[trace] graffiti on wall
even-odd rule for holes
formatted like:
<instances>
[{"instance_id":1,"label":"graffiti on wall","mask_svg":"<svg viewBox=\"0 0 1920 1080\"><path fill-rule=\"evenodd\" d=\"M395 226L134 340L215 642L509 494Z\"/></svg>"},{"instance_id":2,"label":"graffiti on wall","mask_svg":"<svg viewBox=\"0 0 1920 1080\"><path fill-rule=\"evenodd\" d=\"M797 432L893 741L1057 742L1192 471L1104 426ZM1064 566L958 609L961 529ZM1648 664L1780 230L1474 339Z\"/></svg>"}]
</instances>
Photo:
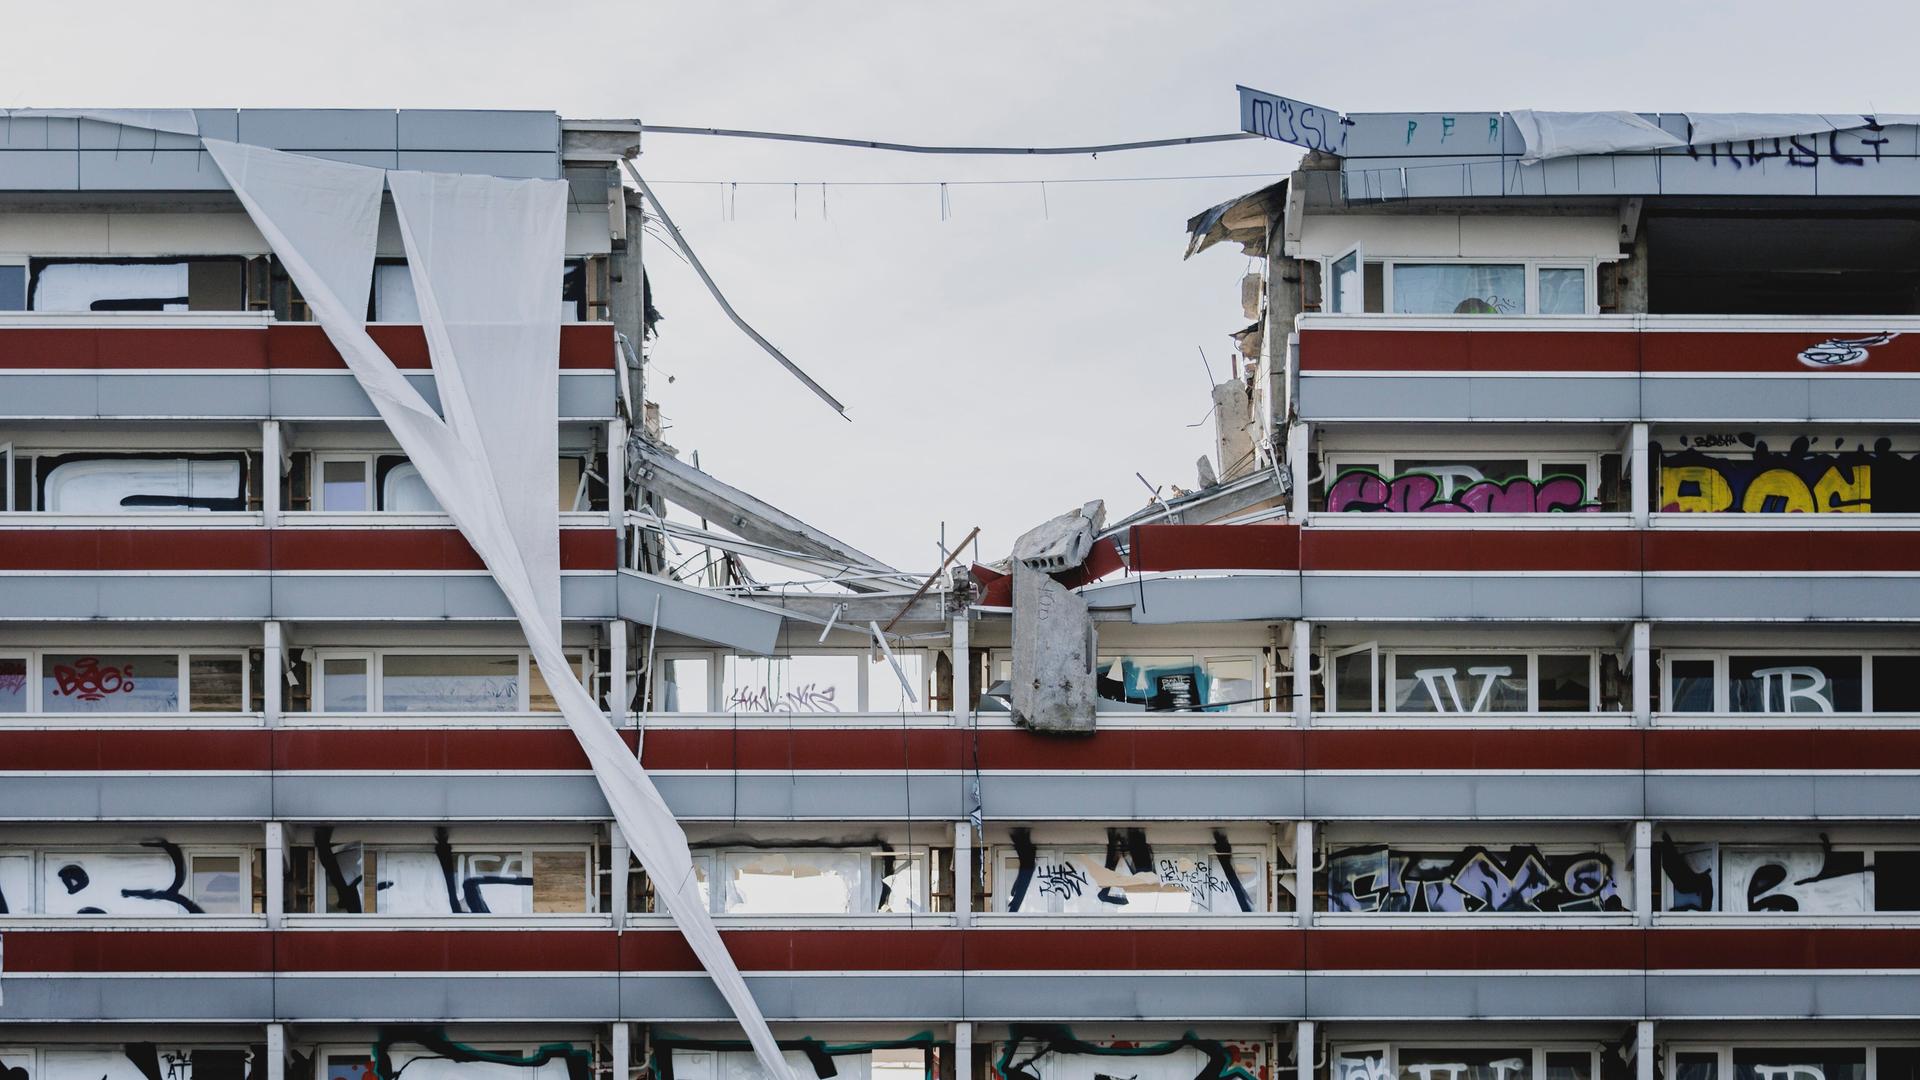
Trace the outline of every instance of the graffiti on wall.
<instances>
[{"instance_id":1,"label":"graffiti on wall","mask_svg":"<svg viewBox=\"0 0 1920 1080\"><path fill-rule=\"evenodd\" d=\"M0 1053L0 1080L254 1080L265 1073L266 1047L214 1047L158 1046L153 1043L126 1043L118 1048L98 1047L11 1051Z\"/></svg>"},{"instance_id":2,"label":"graffiti on wall","mask_svg":"<svg viewBox=\"0 0 1920 1080\"><path fill-rule=\"evenodd\" d=\"M1254 910L1254 898L1234 867L1232 845L1223 831L1214 832L1212 856L1182 853L1156 853L1141 828L1109 828L1104 859L1063 852L1054 858L1043 858L1028 829L1010 830L1017 862L1006 910L1020 912L1030 892L1040 899L1051 897L1074 902L1090 891L1094 901L1111 909L1137 907L1143 893L1151 896L1152 910L1161 910L1157 900L1170 895L1184 896L1182 907L1195 911Z\"/></svg>"},{"instance_id":3,"label":"graffiti on wall","mask_svg":"<svg viewBox=\"0 0 1920 1080\"><path fill-rule=\"evenodd\" d=\"M1614 858L1601 850L1549 854L1532 845L1514 845L1501 854L1478 844L1452 850L1425 851L1369 845L1335 851L1328 860L1328 910L1335 912L1596 912L1625 910Z\"/></svg>"},{"instance_id":4,"label":"graffiti on wall","mask_svg":"<svg viewBox=\"0 0 1920 1080\"><path fill-rule=\"evenodd\" d=\"M1853 338L1828 338L1797 353L1797 358L1803 365L1814 368L1850 367L1864 364L1868 359L1872 348L1887 344L1900 335L1896 332L1882 332Z\"/></svg>"},{"instance_id":5,"label":"graffiti on wall","mask_svg":"<svg viewBox=\"0 0 1920 1080\"><path fill-rule=\"evenodd\" d=\"M1873 114L1860 114L1860 125L1843 130L1719 142L1687 146L1685 152L1692 159L1705 162L1718 169L1723 163L1735 170L1757 166L1776 158L1791 167L1814 168L1823 160L1842 166L1861 167L1883 161L1883 148L1891 141L1885 134L1886 127Z\"/></svg>"},{"instance_id":6,"label":"graffiti on wall","mask_svg":"<svg viewBox=\"0 0 1920 1080\"><path fill-rule=\"evenodd\" d=\"M1555 475L1538 479L1519 477L1502 480L1485 479L1469 467L1455 467L1474 474L1458 485L1431 471L1416 471L1390 476L1368 469L1350 469L1341 473L1329 491L1327 504L1329 512L1451 513L1508 513L1597 512L1600 504L1588 498L1584 482L1576 476Z\"/></svg>"},{"instance_id":7,"label":"graffiti on wall","mask_svg":"<svg viewBox=\"0 0 1920 1080\"><path fill-rule=\"evenodd\" d=\"M731 689L723 711L764 713L837 712L836 687L828 684L804 683L783 691L761 686L742 686Z\"/></svg>"},{"instance_id":8,"label":"graffiti on wall","mask_svg":"<svg viewBox=\"0 0 1920 1080\"><path fill-rule=\"evenodd\" d=\"M158 916L205 913L203 907L188 895L188 862L181 847L163 838L142 842L151 851L45 852L38 857L37 891L33 855L12 855L0 860L0 914L33 912L35 891L43 898L41 913L59 915L119 915Z\"/></svg>"},{"instance_id":9,"label":"graffiti on wall","mask_svg":"<svg viewBox=\"0 0 1920 1080\"><path fill-rule=\"evenodd\" d=\"M455 853L446 827L436 828L432 852L368 848L358 843L335 845L333 826L315 828L315 854L329 891L329 910L350 913L363 913L368 856L373 855L375 910L383 914L488 913L523 913L529 910L534 881L519 853Z\"/></svg>"},{"instance_id":10,"label":"graffiti on wall","mask_svg":"<svg viewBox=\"0 0 1920 1080\"><path fill-rule=\"evenodd\" d=\"M1920 513L1920 456L1893 452L1890 439L1880 438L1870 447L1859 441L1849 449L1844 438L1835 438L1826 450L1808 436L1796 437L1786 451L1777 451L1751 433L1737 433L1730 442L1725 435L1681 438L1678 451L1652 446L1660 465L1659 510L1670 513ZM1738 457L1706 452L1710 448L1744 446L1750 454Z\"/></svg>"},{"instance_id":11,"label":"graffiti on wall","mask_svg":"<svg viewBox=\"0 0 1920 1080\"><path fill-rule=\"evenodd\" d=\"M1270 1080L1264 1043L1257 1040L1224 1041L1198 1038L1193 1034L1162 1042L1119 1040L1092 1042L1081 1040L1066 1026L1014 1023L992 1064L992 1080L1069 1080L1089 1076L1133 1080Z\"/></svg>"},{"instance_id":12,"label":"graffiti on wall","mask_svg":"<svg viewBox=\"0 0 1920 1080\"><path fill-rule=\"evenodd\" d=\"M1664 834L1657 847L1657 858L1665 879L1664 909L1671 911L1839 914L1920 910L1920 850L1837 848L1822 834L1818 845L1735 846L1710 843L1677 843Z\"/></svg>"}]
</instances>

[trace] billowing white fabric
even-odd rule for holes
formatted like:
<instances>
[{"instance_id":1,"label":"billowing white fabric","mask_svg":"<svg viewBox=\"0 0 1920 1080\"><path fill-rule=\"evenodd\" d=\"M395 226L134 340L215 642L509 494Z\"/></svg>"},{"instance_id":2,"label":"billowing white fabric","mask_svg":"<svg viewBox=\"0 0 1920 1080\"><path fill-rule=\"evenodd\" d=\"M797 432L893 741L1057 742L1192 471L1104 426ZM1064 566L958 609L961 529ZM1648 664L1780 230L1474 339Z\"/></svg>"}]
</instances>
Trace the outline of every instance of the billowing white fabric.
<instances>
[{"instance_id":1,"label":"billowing white fabric","mask_svg":"<svg viewBox=\"0 0 1920 1080\"><path fill-rule=\"evenodd\" d=\"M1564 156L1648 150L1684 146L1686 142L1631 112L1623 111L1596 112L1545 112L1515 109L1510 115L1523 140L1525 151L1522 162L1528 164Z\"/></svg>"},{"instance_id":2,"label":"billowing white fabric","mask_svg":"<svg viewBox=\"0 0 1920 1080\"><path fill-rule=\"evenodd\" d=\"M1691 126L1690 145L1697 146L1850 130L1865 127L1869 122L1868 116L1861 114L1718 113L1688 112L1686 116ZM1920 121L1914 114L1877 114L1872 121L1884 126L1910 125Z\"/></svg>"},{"instance_id":3,"label":"billowing white fabric","mask_svg":"<svg viewBox=\"0 0 1920 1080\"><path fill-rule=\"evenodd\" d=\"M791 1072L714 925L699 892L685 835L645 772L577 678L561 647L556 482L558 316L550 288L563 261L567 185L561 181L394 173L209 139L208 150L435 497L482 558L513 609L547 685L586 754L625 838L653 880L657 894L735 1014L771 1078L791 1080ZM446 421L440 419L365 332L382 184L391 182Z\"/></svg>"}]
</instances>

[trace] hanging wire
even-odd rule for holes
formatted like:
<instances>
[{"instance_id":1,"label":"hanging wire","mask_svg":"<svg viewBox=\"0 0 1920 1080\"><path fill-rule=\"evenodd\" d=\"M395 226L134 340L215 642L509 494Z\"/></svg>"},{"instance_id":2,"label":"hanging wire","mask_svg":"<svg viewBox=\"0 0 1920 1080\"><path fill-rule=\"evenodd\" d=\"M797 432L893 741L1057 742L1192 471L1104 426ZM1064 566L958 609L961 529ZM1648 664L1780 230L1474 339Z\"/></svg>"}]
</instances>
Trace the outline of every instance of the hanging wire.
<instances>
[{"instance_id":1,"label":"hanging wire","mask_svg":"<svg viewBox=\"0 0 1920 1080\"><path fill-rule=\"evenodd\" d=\"M1254 133L1240 132L1080 146L1024 147L944 146L898 143L840 137L705 127L645 124L642 133L711 136L810 143L909 153L944 155L1094 155L1098 153L1247 140L1261 137Z\"/></svg>"}]
</instances>

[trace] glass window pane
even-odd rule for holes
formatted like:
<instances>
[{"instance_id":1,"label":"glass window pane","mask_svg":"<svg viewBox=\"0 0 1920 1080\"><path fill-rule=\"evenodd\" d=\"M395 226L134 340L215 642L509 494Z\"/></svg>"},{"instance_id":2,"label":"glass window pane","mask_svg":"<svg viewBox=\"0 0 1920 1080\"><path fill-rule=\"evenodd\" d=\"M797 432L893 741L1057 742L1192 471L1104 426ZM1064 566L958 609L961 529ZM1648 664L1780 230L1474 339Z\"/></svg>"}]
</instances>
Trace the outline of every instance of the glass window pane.
<instances>
[{"instance_id":1,"label":"glass window pane","mask_svg":"<svg viewBox=\"0 0 1920 1080\"><path fill-rule=\"evenodd\" d=\"M1669 660L1669 672L1673 699L1667 703L1666 711L1675 713L1692 712L1707 713L1715 710L1715 662L1707 659Z\"/></svg>"},{"instance_id":2,"label":"glass window pane","mask_svg":"<svg viewBox=\"0 0 1920 1080\"><path fill-rule=\"evenodd\" d=\"M908 700L900 679L884 655L868 658L868 710L876 712L924 711L929 705L924 674L926 654L921 652L897 651L893 654L912 689L918 703Z\"/></svg>"},{"instance_id":3,"label":"glass window pane","mask_svg":"<svg viewBox=\"0 0 1920 1080\"><path fill-rule=\"evenodd\" d=\"M75 261L42 264L33 283L32 308L38 311L78 312L152 312L189 310L188 263L126 263Z\"/></svg>"},{"instance_id":4,"label":"glass window pane","mask_svg":"<svg viewBox=\"0 0 1920 1080\"><path fill-rule=\"evenodd\" d=\"M1391 706L1393 711L1423 713L1524 712L1527 708L1527 657L1520 654L1398 654L1395 658L1395 674Z\"/></svg>"},{"instance_id":5,"label":"glass window pane","mask_svg":"<svg viewBox=\"0 0 1920 1080\"><path fill-rule=\"evenodd\" d=\"M1252 700L1261 694L1256 687L1256 664L1251 658L1239 659L1215 659L1206 661L1204 687L1208 711L1243 712L1255 712L1267 709L1271 703Z\"/></svg>"},{"instance_id":6,"label":"glass window pane","mask_svg":"<svg viewBox=\"0 0 1920 1080\"><path fill-rule=\"evenodd\" d=\"M528 666L529 696L529 711L543 713L559 712L559 708L537 663L529 659ZM577 654L568 656L569 663L577 678L586 686L588 679L585 657Z\"/></svg>"},{"instance_id":7,"label":"glass window pane","mask_svg":"<svg viewBox=\"0 0 1920 1080\"><path fill-rule=\"evenodd\" d=\"M1369 712L1373 710L1372 696L1373 654L1369 651L1361 651L1333 657L1336 708L1337 712Z\"/></svg>"},{"instance_id":8,"label":"glass window pane","mask_svg":"<svg viewBox=\"0 0 1920 1080\"><path fill-rule=\"evenodd\" d=\"M21 265L0 265L0 311L22 311L26 309L26 267Z\"/></svg>"},{"instance_id":9,"label":"glass window pane","mask_svg":"<svg viewBox=\"0 0 1920 1080\"><path fill-rule=\"evenodd\" d=\"M1864 1048L1819 1046L1805 1047L1734 1048L1733 1052L1734 1080L1835 1080L1866 1080L1866 1054Z\"/></svg>"},{"instance_id":10,"label":"glass window pane","mask_svg":"<svg viewBox=\"0 0 1920 1080\"><path fill-rule=\"evenodd\" d=\"M1336 260L1331 263L1331 282L1328 290L1333 313L1356 313L1363 311L1364 303L1362 270L1359 264L1359 254L1356 250Z\"/></svg>"},{"instance_id":11,"label":"glass window pane","mask_svg":"<svg viewBox=\"0 0 1920 1080\"><path fill-rule=\"evenodd\" d=\"M703 657L672 657L659 660L657 666L658 680L652 691L651 709L657 712L672 713L695 713L711 711L708 701L709 661Z\"/></svg>"},{"instance_id":12,"label":"glass window pane","mask_svg":"<svg viewBox=\"0 0 1920 1080\"><path fill-rule=\"evenodd\" d=\"M1857 656L1734 656L1729 659L1729 709L1734 713L1851 713L1860 711L1862 659Z\"/></svg>"},{"instance_id":13,"label":"glass window pane","mask_svg":"<svg viewBox=\"0 0 1920 1080\"><path fill-rule=\"evenodd\" d=\"M326 658L321 661L321 694L323 710L327 712L365 712L369 709L367 672L368 662L363 658Z\"/></svg>"},{"instance_id":14,"label":"glass window pane","mask_svg":"<svg viewBox=\"0 0 1920 1080\"><path fill-rule=\"evenodd\" d=\"M1592 685L1593 658L1586 655L1541 654L1537 659L1539 682L1537 690L1539 712L1587 712L1593 708Z\"/></svg>"},{"instance_id":15,"label":"glass window pane","mask_svg":"<svg viewBox=\"0 0 1920 1080\"><path fill-rule=\"evenodd\" d=\"M1592 1054L1585 1052L1547 1052L1545 1056L1546 1080L1594 1080Z\"/></svg>"},{"instance_id":16,"label":"glass window pane","mask_svg":"<svg viewBox=\"0 0 1920 1080\"><path fill-rule=\"evenodd\" d=\"M511 654L473 655L389 654L382 661L382 710L386 712L516 712L520 709L519 657Z\"/></svg>"},{"instance_id":17,"label":"glass window pane","mask_svg":"<svg viewBox=\"0 0 1920 1080\"><path fill-rule=\"evenodd\" d=\"M44 900L44 913L54 915L90 914L156 916L179 916L193 913L175 891L187 867L176 867L170 854L148 848L137 851L90 852L50 851L41 855L38 888Z\"/></svg>"},{"instance_id":18,"label":"glass window pane","mask_svg":"<svg viewBox=\"0 0 1920 1080\"><path fill-rule=\"evenodd\" d=\"M1874 911L1920 911L1920 850L1900 850L1878 849L1873 854L1873 871Z\"/></svg>"},{"instance_id":19,"label":"glass window pane","mask_svg":"<svg viewBox=\"0 0 1920 1080\"><path fill-rule=\"evenodd\" d=\"M857 710L860 656L850 654L818 654L771 658L727 656L723 668L725 691L723 711L759 713L844 712Z\"/></svg>"},{"instance_id":20,"label":"glass window pane","mask_svg":"<svg viewBox=\"0 0 1920 1080\"><path fill-rule=\"evenodd\" d=\"M241 861L237 855L212 856L196 855L191 857L192 895L195 902L208 914L246 914L250 908L250 899L242 888Z\"/></svg>"},{"instance_id":21,"label":"glass window pane","mask_svg":"<svg viewBox=\"0 0 1920 1080\"><path fill-rule=\"evenodd\" d=\"M1866 852L1859 850L1825 850L1813 845L1766 848L1722 847L1721 852L1721 877L1724 896L1723 910L1742 912L1777 912L1809 914L1856 914L1870 910L1869 893L1871 875Z\"/></svg>"},{"instance_id":22,"label":"glass window pane","mask_svg":"<svg viewBox=\"0 0 1920 1080\"><path fill-rule=\"evenodd\" d=\"M235 655L192 655L188 659L190 708L192 712L237 713L245 710L242 657Z\"/></svg>"},{"instance_id":23,"label":"glass window pane","mask_svg":"<svg viewBox=\"0 0 1920 1080\"><path fill-rule=\"evenodd\" d=\"M1676 1072L1675 1080L1717 1080L1718 1055L1710 1052L1695 1052L1675 1054Z\"/></svg>"},{"instance_id":24,"label":"glass window pane","mask_svg":"<svg viewBox=\"0 0 1920 1080\"><path fill-rule=\"evenodd\" d=\"M438 513L443 510L428 488L417 467L410 462L405 462L386 470L381 480L379 509L388 512Z\"/></svg>"},{"instance_id":25,"label":"glass window pane","mask_svg":"<svg viewBox=\"0 0 1920 1080\"><path fill-rule=\"evenodd\" d=\"M527 914L531 908L534 880L529 871L527 856L522 851L504 852L471 852L460 855L460 889L462 905L467 912L499 914Z\"/></svg>"},{"instance_id":26,"label":"glass window pane","mask_svg":"<svg viewBox=\"0 0 1920 1080\"><path fill-rule=\"evenodd\" d=\"M533 878L532 909L534 913L584 913L587 909L586 852L534 852L533 857Z\"/></svg>"},{"instance_id":27,"label":"glass window pane","mask_svg":"<svg viewBox=\"0 0 1920 1080\"><path fill-rule=\"evenodd\" d=\"M1531 1080L1532 1052L1529 1048L1425 1048L1403 1047L1397 1052L1402 1080Z\"/></svg>"},{"instance_id":28,"label":"glass window pane","mask_svg":"<svg viewBox=\"0 0 1920 1080\"><path fill-rule=\"evenodd\" d=\"M1882 1046L1877 1050L1875 1066L1877 1080L1920 1080L1920 1047L1904 1047Z\"/></svg>"},{"instance_id":29,"label":"glass window pane","mask_svg":"<svg viewBox=\"0 0 1920 1080\"><path fill-rule=\"evenodd\" d=\"M43 711L54 713L162 713L179 711L179 658L172 654L48 654L42 658L43 668L41 699Z\"/></svg>"},{"instance_id":30,"label":"glass window pane","mask_svg":"<svg viewBox=\"0 0 1920 1080\"><path fill-rule=\"evenodd\" d=\"M824 850L797 852L722 852L723 912L749 914L835 914L867 909L865 869L870 855L866 852Z\"/></svg>"},{"instance_id":31,"label":"glass window pane","mask_svg":"<svg viewBox=\"0 0 1920 1080\"><path fill-rule=\"evenodd\" d=\"M0 713L23 713L27 711L28 697L27 672L27 659L23 657L9 658L0 657Z\"/></svg>"},{"instance_id":32,"label":"glass window pane","mask_svg":"<svg viewBox=\"0 0 1920 1080\"><path fill-rule=\"evenodd\" d=\"M1441 264L1395 263L1393 269L1394 312L1415 314L1483 314L1518 315L1525 313L1525 267L1517 264Z\"/></svg>"},{"instance_id":33,"label":"glass window pane","mask_svg":"<svg viewBox=\"0 0 1920 1080\"><path fill-rule=\"evenodd\" d=\"M1920 712L1920 656L1880 654L1872 657L1873 687L1873 708L1875 712ZM4 685L0 683L0 691L4 691Z\"/></svg>"},{"instance_id":34,"label":"glass window pane","mask_svg":"<svg viewBox=\"0 0 1920 1080\"><path fill-rule=\"evenodd\" d=\"M1544 267L1539 270L1539 310L1541 314L1586 314L1586 269L1574 267Z\"/></svg>"},{"instance_id":35,"label":"glass window pane","mask_svg":"<svg viewBox=\"0 0 1920 1080\"><path fill-rule=\"evenodd\" d=\"M927 910L924 882L924 867L920 858L902 854L878 856L874 861L879 877L877 908L881 912L904 913L921 913Z\"/></svg>"},{"instance_id":36,"label":"glass window pane","mask_svg":"<svg viewBox=\"0 0 1920 1080\"><path fill-rule=\"evenodd\" d=\"M321 510L333 512L356 512L368 510L367 463L359 460L333 460L322 462L322 483Z\"/></svg>"},{"instance_id":37,"label":"glass window pane","mask_svg":"<svg viewBox=\"0 0 1920 1080\"><path fill-rule=\"evenodd\" d=\"M1166 655L1162 656L1103 656L1098 659L1096 687L1103 711L1192 711L1204 703L1204 675L1192 655Z\"/></svg>"}]
</instances>

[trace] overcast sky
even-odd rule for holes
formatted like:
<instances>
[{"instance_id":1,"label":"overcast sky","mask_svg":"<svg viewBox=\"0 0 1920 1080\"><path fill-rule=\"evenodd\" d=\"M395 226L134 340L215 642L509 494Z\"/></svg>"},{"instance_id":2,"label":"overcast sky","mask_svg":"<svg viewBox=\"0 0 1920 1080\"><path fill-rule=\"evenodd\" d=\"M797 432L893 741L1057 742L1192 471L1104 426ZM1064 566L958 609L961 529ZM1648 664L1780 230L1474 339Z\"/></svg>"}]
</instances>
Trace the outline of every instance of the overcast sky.
<instances>
[{"instance_id":1,"label":"overcast sky","mask_svg":"<svg viewBox=\"0 0 1920 1080\"><path fill-rule=\"evenodd\" d=\"M1900 51L1920 29L1912 3L1770 3L1182 3L1111 0L942 3L709 2L686 5L558 2L90 3L9 7L3 99L18 106L548 107L570 117L637 117L653 123L810 132L894 141L1012 145L1074 144L1227 132L1236 126L1236 82L1348 111L1541 107L1787 111L1920 111L1920 92ZM1001 557L1021 530L1088 499L1104 498L1117 518L1145 500L1136 470L1157 484L1193 485L1194 459L1211 448L1204 353L1218 379L1228 370L1245 259L1223 247L1182 263L1184 218L1291 169L1296 151L1265 141L1071 158L943 158L656 134L648 138L640 165L738 310L849 406L844 423L735 331L665 245L646 241L662 323L650 389L671 423L668 439L718 475L905 569L932 569L940 521L953 539L979 524L985 558ZM1077 178L1259 174L1255 176L1154 182L1066 183ZM944 221L939 187L857 185L856 181L950 180ZM958 184L972 178L1056 182L1001 186ZM738 190L667 182L739 181Z\"/></svg>"}]
</instances>

